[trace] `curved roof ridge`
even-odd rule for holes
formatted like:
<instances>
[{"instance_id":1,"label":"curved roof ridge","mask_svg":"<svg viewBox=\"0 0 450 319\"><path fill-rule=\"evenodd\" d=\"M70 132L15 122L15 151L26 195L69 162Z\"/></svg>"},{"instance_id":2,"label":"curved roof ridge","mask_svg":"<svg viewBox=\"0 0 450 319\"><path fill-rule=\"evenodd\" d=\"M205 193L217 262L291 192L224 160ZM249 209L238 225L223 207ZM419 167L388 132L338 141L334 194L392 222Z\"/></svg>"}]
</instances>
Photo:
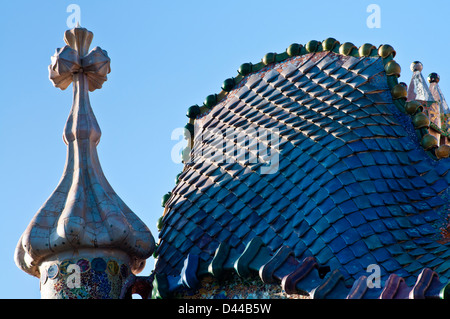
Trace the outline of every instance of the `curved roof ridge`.
<instances>
[{"instance_id":1,"label":"curved roof ridge","mask_svg":"<svg viewBox=\"0 0 450 319\"><path fill-rule=\"evenodd\" d=\"M345 42L341 44L334 38L329 37L321 42L316 40L311 40L304 45L297 43L292 43L283 53L270 52L264 55L260 62L254 64L251 62L246 62L240 65L237 71L237 76L228 78L223 81L220 92L208 95L201 106L197 104L192 106L188 109L187 116L190 120L189 123L193 124L193 120L206 114L216 105L227 97L228 93L234 89L244 78L252 73L258 72L270 65L281 62L293 57L302 56L313 53L323 52L327 51L346 56L352 56L357 58L368 57L379 57L383 58L384 66L396 56L396 50L389 44L381 44L378 48L370 43L365 43L358 48L351 42ZM400 68L397 64L395 68L398 74L390 74L400 77Z\"/></svg>"},{"instance_id":2,"label":"curved roof ridge","mask_svg":"<svg viewBox=\"0 0 450 319\"><path fill-rule=\"evenodd\" d=\"M408 99L408 88L405 82L397 82L401 72L401 67L394 59L396 52L394 48L388 44L382 44L377 47L370 43L365 43L359 47L355 46L352 42L345 42L341 44L337 39L329 37L321 42L316 40L311 40L304 45L297 43L292 43L284 52L280 53L270 52L264 55L260 62L256 64L249 62L241 64L237 71L237 76L225 79L221 87L221 92L208 95L201 106L196 104L189 107L186 115L189 119L184 128L190 133L186 138L189 142L182 155L183 162L187 161L190 151L193 147L194 127L195 120L202 118L208 114L214 107L227 99L229 94L233 90L252 74L263 71L268 67L287 61L289 59L310 54L314 54L322 52L331 52L345 56L351 56L357 58L376 57L381 58L386 73L387 83L392 95L393 103L401 113L405 114L410 116L416 129L417 136L421 145L433 159L440 159L449 155L448 147L444 146L445 150L438 149L439 143L428 131L422 124L428 121L423 116L416 99ZM428 127L430 126L444 136L449 137L449 133L434 127L432 122ZM417 127L416 122L421 122Z\"/></svg>"},{"instance_id":3,"label":"curved roof ridge","mask_svg":"<svg viewBox=\"0 0 450 319\"><path fill-rule=\"evenodd\" d=\"M407 94L407 88L405 84L397 82L400 76L401 68L399 64L393 60L396 55L395 49L390 44L381 44L378 48L370 43L365 43L359 47L355 46L352 42L345 42L341 44L337 39L329 37L321 42L316 40L311 40L304 45L297 43L292 43L284 52L280 53L270 52L264 55L260 62L255 64L248 62L241 64L237 71L237 76L225 79L222 85L220 92L208 95L201 106L195 104L188 108L186 115L189 119L187 124L184 127L189 134L184 135L189 145L182 151L182 162L185 163L189 160L190 152L193 148L194 130L195 121L204 117L217 105L227 99L230 92L234 90L243 81L250 75L262 71L266 68L296 57L312 54L311 57L320 52L332 52L344 56L349 56L357 58L366 58L368 57L381 58L386 73L388 86L391 92L394 104L401 113L408 114L405 110ZM434 151L432 155L434 158Z\"/></svg>"}]
</instances>

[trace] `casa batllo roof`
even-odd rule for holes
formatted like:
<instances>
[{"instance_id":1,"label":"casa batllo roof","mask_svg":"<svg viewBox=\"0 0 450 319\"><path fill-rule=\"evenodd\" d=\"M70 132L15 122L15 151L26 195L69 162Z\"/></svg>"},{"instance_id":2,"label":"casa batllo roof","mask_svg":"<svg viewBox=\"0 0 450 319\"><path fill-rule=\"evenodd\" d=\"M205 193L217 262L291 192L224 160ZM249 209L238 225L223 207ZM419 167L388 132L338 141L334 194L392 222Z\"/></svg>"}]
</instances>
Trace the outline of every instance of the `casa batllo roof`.
<instances>
[{"instance_id":1,"label":"casa batllo roof","mask_svg":"<svg viewBox=\"0 0 450 319\"><path fill-rule=\"evenodd\" d=\"M450 170L449 147L430 134L430 122L420 102L407 98L409 88L398 80L401 68L394 60L396 52L390 45L374 46L368 43L359 47L330 38L322 42L310 41L306 45L292 44L283 54L268 53L259 64L245 63L240 66L237 77L225 79L221 93L209 95L202 106L193 105L188 111L189 122L185 127L194 137L187 136L190 148L183 153L185 166L175 186L163 199L164 213L159 224L160 229L153 283L153 295L165 297L180 289L195 289L202 275L209 274L218 277L227 272L234 272L243 277L256 273L264 282L281 284L287 293L305 293L315 298L403 298L448 297L450 273L449 196ZM214 130L222 132L228 129L243 132L267 132L278 137L277 142L270 145L277 156L277 166L273 171L261 173L268 163L250 160L231 151L223 151L213 138L205 138L205 133ZM366 284L369 265L379 265L381 272L381 287L369 289ZM261 134L250 135L247 145L234 139L226 141L247 152L254 150L251 145L267 143ZM225 160L218 161L211 158L210 154L221 154ZM437 128L441 136L448 137L448 130Z\"/></svg>"}]
</instances>

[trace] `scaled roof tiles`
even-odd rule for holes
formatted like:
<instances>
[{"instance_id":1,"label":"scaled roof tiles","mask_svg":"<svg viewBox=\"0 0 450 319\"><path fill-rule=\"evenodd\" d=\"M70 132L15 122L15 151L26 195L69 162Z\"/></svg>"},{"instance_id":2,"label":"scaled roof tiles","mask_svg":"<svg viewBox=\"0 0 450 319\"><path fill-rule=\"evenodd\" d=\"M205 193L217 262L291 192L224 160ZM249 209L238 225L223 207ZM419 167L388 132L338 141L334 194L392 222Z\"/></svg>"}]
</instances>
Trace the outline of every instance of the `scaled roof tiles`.
<instances>
[{"instance_id":1,"label":"scaled roof tiles","mask_svg":"<svg viewBox=\"0 0 450 319\"><path fill-rule=\"evenodd\" d=\"M254 271L266 282L279 282L288 293L302 292L319 297L354 298L391 298L435 296L447 292L450 275L449 199L450 161L438 141L429 138L429 125L415 127L415 116L421 111L411 102L406 102L407 87L397 82L401 69L394 60L395 52L388 44L379 48L366 44L358 49L350 43L341 44L332 38L322 42L312 41L305 46L294 44L281 54L268 53L260 64L243 63L236 78L226 79L221 94L208 96L203 106L190 108L188 130L196 135L190 141L193 151L185 154L185 165L176 185L165 199L154 276L154 294L164 296L181 287L194 288L200 276L207 273L218 276L225 271L234 271L243 277ZM380 267L382 288L368 289L365 282L372 264ZM264 156L252 157L264 144L277 156L264 163ZM242 138L224 133L230 129ZM274 163L273 171L263 170ZM267 135L274 135L276 139L268 140ZM213 131L219 134L214 136L206 134Z\"/></svg>"}]
</instances>

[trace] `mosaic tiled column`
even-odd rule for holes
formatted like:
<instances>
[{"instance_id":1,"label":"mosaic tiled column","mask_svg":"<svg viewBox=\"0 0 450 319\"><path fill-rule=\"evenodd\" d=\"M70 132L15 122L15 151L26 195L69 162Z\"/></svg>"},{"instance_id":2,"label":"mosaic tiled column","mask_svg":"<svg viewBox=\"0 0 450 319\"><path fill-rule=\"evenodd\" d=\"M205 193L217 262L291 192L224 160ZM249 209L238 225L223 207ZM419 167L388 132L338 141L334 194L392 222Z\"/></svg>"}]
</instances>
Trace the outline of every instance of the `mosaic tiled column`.
<instances>
[{"instance_id":1,"label":"mosaic tiled column","mask_svg":"<svg viewBox=\"0 0 450 319\"><path fill-rule=\"evenodd\" d=\"M435 123L443 132L448 132L450 128L450 109L440 88L439 84L440 80L440 76L434 72L428 75L428 80L430 84L430 90L436 103L438 111L435 115L439 117L439 121ZM440 138L441 144L448 144L448 137L443 136L438 138Z\"/></svg>"},{"instance_id":2,"label":"mosaic tiled column","mask_svg":"<svg viewBox=\"0 0 450 319\"><path fill-rule=\"evenodd\" d=\"M84 251L77 256L71 256L67 254L56 255L41 264L39 268L40 272L40 285L42 298L49 299L118 299L125 280L131 275L129 264L129 257L118 251L101 251L100 254L96 251Z\"/></svg>"}]
</instances>

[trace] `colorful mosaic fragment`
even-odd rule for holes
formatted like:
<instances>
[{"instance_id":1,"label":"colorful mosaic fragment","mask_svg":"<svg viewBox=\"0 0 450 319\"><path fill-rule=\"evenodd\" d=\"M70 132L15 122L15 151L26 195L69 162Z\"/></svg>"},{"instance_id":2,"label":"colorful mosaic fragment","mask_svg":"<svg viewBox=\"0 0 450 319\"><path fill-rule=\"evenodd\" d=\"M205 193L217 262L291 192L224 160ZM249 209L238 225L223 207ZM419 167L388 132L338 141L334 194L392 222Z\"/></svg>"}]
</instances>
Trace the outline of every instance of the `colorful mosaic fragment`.
<instances>
[{"instance_id":1,"label":"colorful mosaic fragment","mask_svg":"<svg viewBox=\"0 0 450 319\"><path fill-rule=\"evenodd\" d=\"M58 299L116 299L120 297L122 287L125 281L131 274L127 265L122 263L114 258L105 259L97 257L89 260L85 258L73 258L64 260L60 262L56 261L48 262L47 265L41 266L41 290L43 298Z\"/></svg>"}]
</instances>

